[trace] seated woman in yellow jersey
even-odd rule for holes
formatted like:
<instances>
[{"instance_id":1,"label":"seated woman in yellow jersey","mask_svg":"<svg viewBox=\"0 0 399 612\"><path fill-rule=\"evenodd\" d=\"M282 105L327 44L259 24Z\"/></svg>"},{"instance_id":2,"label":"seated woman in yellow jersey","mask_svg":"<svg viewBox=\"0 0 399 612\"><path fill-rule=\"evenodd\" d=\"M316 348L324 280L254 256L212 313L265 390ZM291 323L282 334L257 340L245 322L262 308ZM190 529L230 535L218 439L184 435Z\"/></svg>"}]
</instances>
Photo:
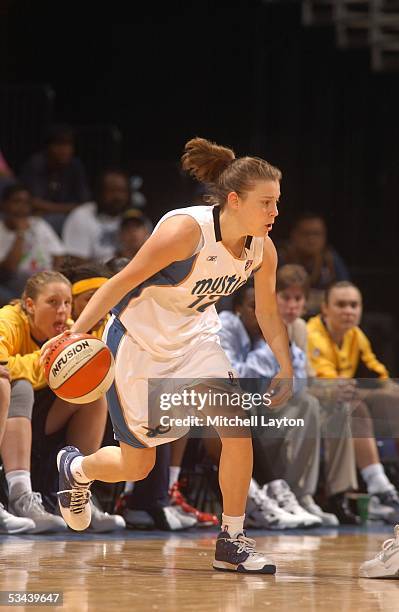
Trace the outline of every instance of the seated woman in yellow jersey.
<instances>
[{"instance_id":1,"label":"seated woman in yellow jersey","mask_svg":"<svg viewBox=\"0 0 399 612\"><path fill-rule=\"evenodd\" d=\"M388 380L389 374L384 365L375 357L368 339L359 327L362 311L362 298L359 288L346 280L334 284L327 290L322 307L322 314L310 319L307 325L308 331L308 358L317 377L337 380L331 387L332 399L352 410L352 415L356 461L370 496L369 517L392 523L399 521L399 494L389 480L380 461L374 433L373 423L369 413L381 419L385 416L390 428L390 433L385 430L385 437L391 437L395 423L397 433L399 413L395 405L399 396L396 385ZM359 389L355 377L362 375L369 378L376 377L381 381L381 389Z\"/></svg>"},{"instance_id":2,"label":"seated woman in yellow jersey","mask_svg":"<svg viewBox=\"0 0 399 612\"><path fill-rule=\"evenodd\" d=\"M9 388L8 417L0 450L9 491L9 511L14 515L30 520L32 533L67 529L63 519L45 511L40 493L32 492L32 483L44 484L44 469L46 454L53 443L84 444L89 451L99 449L103 437L106 418L106 397L84 405L70 404L56 397L46 384L42 367L39 361L39 349L44 342L67 328L72 306L71 286L66 277L56 271L45 271L32 276L27 282L21 300L0 309L0 362L6 362L10 377ZM31 467L34 473L31 481ZM96 529L95 521L91 526Z\"/></svg>"}]
</instances>

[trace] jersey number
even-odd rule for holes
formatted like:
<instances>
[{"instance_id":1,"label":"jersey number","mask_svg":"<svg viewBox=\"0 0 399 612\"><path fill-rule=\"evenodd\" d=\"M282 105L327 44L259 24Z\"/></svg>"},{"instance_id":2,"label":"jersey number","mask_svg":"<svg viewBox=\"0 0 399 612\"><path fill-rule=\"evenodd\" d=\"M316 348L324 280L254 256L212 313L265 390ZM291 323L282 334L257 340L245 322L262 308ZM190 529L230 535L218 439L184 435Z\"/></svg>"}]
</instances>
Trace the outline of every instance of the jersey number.
<instances>
[{"instance_id":1,"label":"jersey number","mask_svg":"<svg viewBox=\"0 0 399 612\"><path fill-rule=\"evenodd\" d=\"M216 303L220 299L220 295L204 295L202 296L201 296L193 302L187 307L192 308L196 308L196 310L200 312L204 312L206 308ZM205 299L207 299L212 300L201 304Z\"/></svg>"}]
</instances>

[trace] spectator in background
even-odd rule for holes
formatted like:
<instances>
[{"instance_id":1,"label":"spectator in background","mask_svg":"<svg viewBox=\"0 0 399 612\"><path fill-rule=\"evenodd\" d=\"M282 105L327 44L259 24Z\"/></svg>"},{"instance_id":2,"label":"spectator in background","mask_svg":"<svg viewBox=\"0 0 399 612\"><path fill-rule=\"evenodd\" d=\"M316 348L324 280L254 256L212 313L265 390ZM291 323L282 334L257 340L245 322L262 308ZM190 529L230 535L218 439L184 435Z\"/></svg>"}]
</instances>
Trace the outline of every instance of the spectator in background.
<instances>
[{"instance_id":1,"label":"spectator in background","mask_svg":"<svg viewBox=\"0 0 399 612\"><path fill-rule=\"evenodd\" d=\"M288 427L280 431L278 440L262 435L266 432L262 428L254 431L254 471L263 472L267 457L273 457L273 469L269 469L270 481L266 488L260 489L257 485L256 481L252 480L248 498L259 508L247 508L247 526L253 526L269 528L295 528L302 525L311 526L322 525L322 514L327 521L331 518L318 508L317 513L309 512L300 506L295 496L290 490L287 483L280 479L285 478L300 497L313 495L317 482L319 459L319 406L317 400L304 394L297 394L278 410L278 417L285 416L289 418L304 418L305 424L304 432L290 431ZM233 297L234 312L225 311L220 313L222 327L219 333L221 344L234 368L239 374L243 388L252 392L264 392L265 379L271 379L277 374L279 367L277 361L263 338L255 314L255 291L252 284L247 284L238 290ZM306 358L304 352L291 343L291 355L295 379L306 379ZM254 516L259 516L255 525L248 522ZM267 409L263 405L260 412L267 413ZM246 383L246 379L263 379L263 381L250 380Z\"/></svg>"},{"instance_id":2,"label":"spectator in background","mask_svg":"<svg viewBox=\"0 0 399 612\"><path fill-rule=\"evenodd\" d=\"M50 269L59 264L65 250L60 239L52 228L45 220L32 216L32 198L28 190L21 184L8 185L4 190L1 208L4 217L0 221L0 301L3 305L12 299L20 296L26 281L31 275L46 269Z\"/></svg>"},{"instance_id":3,"label":"spectator in background","mask_svg":"<svg viewBox=\"0 0 399 612\"><path fill-rule=\"evenodd\" d=\"M261 480L284 477L297 495L302 506L310 513L320 517L324 525L337 525L335 514L341 523L356 524L359 520L349 509L345 493L357 488L355 458L352 438L348 436L347 415L338 413L320 390L314 388L311 378L314 374L306 357L307 332L305 323L300 317L304 309L309 283L307 273L301 266L287 265L278 269L276 279L277 302L280 315L286 325L290 340L294 371L296 379L302 379L302 387L306 377L308 387L292 398L278 416L285 415L291 418L304 417L308 431L293 433L288 429L285 441L278 440L277 448L272 446L273 440L262 435L254 438L255 470ZM226 311L220 315L223 325L221 336L222 345L227 350L224 342L228 341L235 351L235 359L241 354L241 359L245 359L240 374L246 376L268 378L278 371L278 364L270 348L263 340L257 340L259 332L254 311L253 289L245 287L236 292L235 315ZM313 500L318 477L320 438L323 442L325 470L325 491L332 514L324 512ZM229 342L227 332L234 322L238 333ZM242 327L255 342L252 352L243 332ZM254 497L259 497L252 486Z\"/></svg>"},{"instance_id":4,"label":"spectator in background","mask_svg":"<svg viewBox=\"0 0 399 612\"><path fill-rule=\"evenodd\" d=\"M96 201L83 204L70 213L65 223L62 234L67 253L81 259L81 262L91 259L104 262L115 256L119 246L119 232L123 213L128 209L130 201L130 192L128 178L125 173L119 170L107 170L99 178L96 189Z\"/></svg>"},{"instance_id":5,"label":"spectator in background","mask_svg":"<svg viewBox=\"0 0 399 612\"><path fill-rule=\"evenodd\" d=\"M289 242L279 250L279 265L290 264L297 264L303 266L309 275L310 287L307 303L307 315L311 316L319 313L325 289L334 282L349 279L349 274L347 268L342 259L334 249L328 244L326 223L322 216L309 212L298 217L291 230Z\"/></svg>"},{"instance_id":6,"label":"spectator in background","mask_svg":"<svg viewBox=\"0 0 399 612\"><path fill-rule=\"evenodd\" d=\"M346 497L346 493L358 488L353 440L348 433L348 421L346 413L342 413L341 409L332 402L328 392L316 385L314 379L315 373L309 360L306 358L306 367L309 382L308 386L309 392L319 399L321 410L321 417L324 458L325 491L328 498L328 504L331 510L339 519L340 523L353 524L358 522L357 518L351 511ZM305 322L301 317L304 311L309 288L309 278L304 268L298 265L288 264L278 269L276 280L277 302L280 314L286 325L290 340L307 355L307 327ZM312 504L312 500L306 499L305 503Z\"/></svg>"},{"instance_id":7,"label":"spectator in background","mask_svg":"<svg viewBox=\"0 0 399 612\"><path fill-rule=\"evenodd\" d=\"M130 261L130 259L125 257L121 257L115 256L105 262L107 268L111 271L112 275L116 274L122 270Z\"/></svg>"},{"instance_id":8,"label":"spectator in background","mask_svg":"<svg viewBox=\"0 0 399 612\"><path fill-rule=\"evenodd\" d=\"M72 404L57 397L47 385L40 359L39 349L47 339L60 333L71 324L70 318L72 302L71 286L67 278L55 271L45 271L31 277L27 282L21 300L14 304L3 307L0 313L0 361L7 361L10 380L8 384L8 397L2 400L8 404L8 418L0 450L9 491L9 509L14 515L32 519L34 523L34 532L66 530L66 526L62 518L45 511L40 492L46 497L46 501L50 506L56 490L57 472L55 458L60 447L66 444L85 444L89 452L99 449L104 434L107 412L105 396L87 404ZM125 527L124 521L118 517L112 517L93 507L91 530L101 532ZM80 440L83 434L85 441Z\"/></svg>"},{"instance_id":9,"label":"spectator in background","mask_svg":"<svg viewBox=\"0 0 399 612\"><path fill-rule=\"evenodd\" d=\"M60 235L66 215L78 205L89 200L91 196L83 164L75 155L75 138L74 131L67 125L55 125L50 128L46 142L45 150L36 153L26 162L21 171L20 179L30 190L33 196L33 205L36 212L42 214Z\"/></svg>"},{"instance_id":10,"label":"spectator in background","mask_svg":"<svg viewBox=\"0 0 399 612\"><path fill-rule=\"evenodd\" d=\"M376 418L375 423L381 426L382 437L399 436L399 425L397 404L399 397L398 387L388 380L389 375L387 369L375 356L368 339L358 326L360 322L362 311L362 297L358 287L347 281L341 281L332 285L326 292L321 315L311 318L308 323L308 357L317 377L333 380L330 390L333 398L352 413L352 423L357 465L366 484L370 496L369 513L370 518L381 519L389 523L397 523L399 519L399 494L388 478L380 461L370 413ZM369 388L370 380L361 389L362 377L380 379L377 388Z\"/></svg>"},{"instance_id":11,"label":"spectator in background","mask_svg":"<svg viewBox=\"0 0 399 612\"><path fill-rule=\"evenodd\" d=\"M122 217L119 233L119 248L116 256L132 259L151 234L153 227L151 221L145 216L143 212L134 208L126 210Z\"/></svg>"}]
</instances>

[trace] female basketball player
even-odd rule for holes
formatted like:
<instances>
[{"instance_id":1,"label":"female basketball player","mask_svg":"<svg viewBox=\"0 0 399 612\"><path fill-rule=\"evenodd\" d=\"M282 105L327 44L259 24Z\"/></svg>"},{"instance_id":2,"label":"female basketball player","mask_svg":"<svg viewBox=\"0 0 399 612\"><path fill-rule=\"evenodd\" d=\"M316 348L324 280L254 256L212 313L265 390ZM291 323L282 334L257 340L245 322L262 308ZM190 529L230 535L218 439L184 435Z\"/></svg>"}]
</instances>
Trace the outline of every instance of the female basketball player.
<instances>
[{"instance_id":1,"label":"female basketball player","mask_svg":"<svg viewBox=\"0 0 399 612\"><path fill-rule=\"evenodd\" d=\"M57 271L43 271L29 278L21 300L0 309L0 362L7 362L10 381L2 380L6 393L0 394L0 400L6 403L7 418L3 440L1 444L1 453L9 491L9 509L15 515L31 520L31 531L36 533L45 531L66 530L66 525L62 518L46 512L43 507L40 494L32 493L31 472L31 448L33 444L33 482L42 490L47 488L47 474L35 473L35 466L44 464L46 459L43 453L47 453L53 446L65 444L65 438L73 443L83 445L89 454L100 447L104 432L107 412L106 403L103 398L86 405L70 404L56 397L47 385L41 365L39 349L48 340L67 328L71 312L72 297L70 281ZM97 531L103 514L95 511ZM0 414L5 407L1 405ZM61 444L57 437L61 435Z\"/></svg>"},{"instance_id":2,"label":"female basketball player","mask_svg":"<svg viewBox=\"0 0 399 612\"><path fill-rule=\"evenodd\" d=\"M280 195L281 172L262 159L249 157L235 158L233 151L200 138L187 142L182 160L183 168L211 189L213 206L197 206L170 211L161 219L151 236L128 265L98 290L71 329L75 332L86 332L111 309L113 314L103 336L116 359L115 382L108 394L108 402L116 439L120 441L120 448L106 447L85 458L76 448L68 447L59 452L60 489L59 502L62 514L72 529L83 530L90 522L89 487L94 479L112 482L143 479L154 466L155 446L179 437L167 428L151 426L148 421L148 379L164 379L169 389L180 390L181 379L188 379L186 387L194 387L202 381L226 379L225 389L236 390L235 374L218 341L219 320L214 305L221 296L230 294L247 280L251 273L255 271L256 310L259 324L280 365L279 381L274 381L275 405L283 403L291 394L291 385L282 383L292 377L286 329L278 314L275 296L276 251L268 235L277 215L277 205ZM243 524L247 494L252 472L252 448L250 435L240 437L222 428L217 428L222 441L219 477L223 498L222 530L217 539L214 568L242 572L275 573L275 565L261 553L254 552L254 541L244 537ZM44 361L53 347L51 342L42 353Z\"/></svg>"}]
</instances>

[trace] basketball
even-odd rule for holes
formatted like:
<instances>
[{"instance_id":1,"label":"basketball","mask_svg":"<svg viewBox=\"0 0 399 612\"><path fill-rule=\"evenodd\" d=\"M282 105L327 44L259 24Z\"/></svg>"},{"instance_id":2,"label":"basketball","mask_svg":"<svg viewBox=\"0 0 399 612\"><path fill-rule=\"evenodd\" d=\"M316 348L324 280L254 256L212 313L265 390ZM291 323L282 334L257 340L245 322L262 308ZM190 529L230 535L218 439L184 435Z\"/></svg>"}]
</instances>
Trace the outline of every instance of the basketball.
<instances>
[{"instance_id":1,"label":"basketball","mask_svg":"<svg viewBox=\"0 0 399 612\"><path fill-rule=\"evenodd\" d=\"M112 354L103 341L88 334L75 333L61 338L54 346L44 365L46 379L50 387L58 397L69 402L79 404L93 402L102 396L110 387L114 378L114 362Z\"/></svg>"}]
</instances>

